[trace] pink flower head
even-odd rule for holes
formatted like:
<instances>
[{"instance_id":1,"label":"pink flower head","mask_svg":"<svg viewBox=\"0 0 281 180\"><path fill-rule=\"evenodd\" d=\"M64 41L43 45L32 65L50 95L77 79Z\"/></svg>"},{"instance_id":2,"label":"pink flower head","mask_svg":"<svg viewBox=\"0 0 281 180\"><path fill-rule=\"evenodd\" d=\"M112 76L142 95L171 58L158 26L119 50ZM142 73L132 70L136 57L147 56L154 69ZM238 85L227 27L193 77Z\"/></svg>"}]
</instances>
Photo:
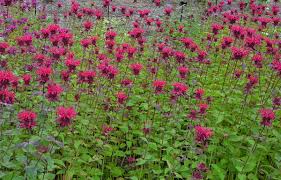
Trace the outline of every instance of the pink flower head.
<instances>
[{"instance_id":1,"label":"pink flower head","mask_svg":"<svg viewBox=\"0 0 281 180\"><path fill-rule=\"evenodd\" d=\"M47 88L47 92L46 96L49 101L57 101L59 99L59 95L63 92L63 88L58 84L49 84Z\"/></svg>"},{"instance_id":2,"label":"pink flower head","mask_svg":"<svg viewBox=\"0 0 281 180\"><path fill-rule=\"evenodd\" d=\"M57 114L58 116L57 121L61 127L70 126L72 122L72 120L76 117L76 113L74 108L72 107L65 107L61 106L57 108Z\"/></svg>"},{"instance_id":3,"label":"pink flower head","mask_svg":"<svg viewBox=\"0 0 281 180\"><path fill-rule=\"evenodd\" d=\"M105 35L107 41L108 40L114 40L117 35L118 34L114 31L112 30L108 30L110 31L107 31Z\"/></svg>"},{"instance_id":4,"label":"pink flower head","mask_svg":"<svg viewBox=\"0 0 281 180\"><path fill-rule=\"evenodd\" d=\"M276 5L273 5L271 8L272 12L273 15L277 15L280 11L280 6Z\"/></svg>"},{"instance_id":5,"label":"pink flower head","mask_svg":"<svg viewBox=\"0 0 281 180\"><path fill-rule=\"evenodd\" d=\"M0 42L0 55L2 55L6 53L6 49L9 48L9 44L6 42Z\"/></svg>"},{"instance_id":6,"label":"pink flower head","mask_svg":"<svg viewBox=\"0 0 281 180\"><path fill-rule=\"evenodd\" d=\"M199 104L199 113L203 115L206 114L206 111L208 108L209 107L208 104L202 103L203 104Z\"/></svg>"},{"instance_id":7,"label":"pink flower head","mask_svg":"<svg viewBox=\"0 0 281 180\"><path fill-rule=\"evenodd\" d=\"M261 44L261 38L260 37L256 35L257 36L246 37L245 42L245 46L253 49L256 48L254 47Z\"/></svg>"},{"instance_id":8,"label":"pink flower head","mask_svg":"<svg viewBox=\"0 0 281 180\"><path fill-rule=\"evenodd\" d=\"M103 0L103 7L109 7L111 0Z\"/></svg>"},{"instance_id":9,"label":"pink flower head","mask_svg":"<svg viewBox=\"0 0 281 180\"><path fill-rule=\"evenodd\" d=\"M245 31L243 27L238 25L232 25L231 27L231 31L236 38L240 38L244 36Z\"/></svg>"},{"instance_id":10,"label":"pink flower head","mask_svg":"<svg viewBox=\"0 0 281 180\"><path fill-rule=\"evenodd\" d=\"M174 57L175 57L178 63L183 63L185 61L185 57L186 58L184 53L180 51L175 51L174 53Z\"/></svg>"},{"instance_id":11,"label":"pink flower head","mask_svg":"<svg viewBox=\"0 0 281 180\"><path fill-rule=\"evenodd\" d=\"M224 49L230 47L233 42L233 38L229 37L223 37L221 44L222 49Z\"/></svg>"},{"instance_id":12,"label":"pink flower head","mask_svg":"<svg viewBox=\"0 0 281 180\"><path fill-rule=\"evenodd\" d=\"M263 58L261 54L257 54L253 56L252 59L252 60L254 64L257 68L262 68L262 64Z\"/></svg>"},{"instance_id":13,"label":"pink flower head","mask_svg":"<svg viewBox=\"0 0 281 180\"><path fill-rule=\"evenodd\" d=\"M188 87L183 83L177 82L173 84L173 88L174 87L172 91L172 95L177 96L181 96L185 94L188 89Z\"/></svg>"},{"instance_id":14,"label":"pink flower head","mask_svg":"<svg viewBox=\"0 0 281 180\"><path fill-rule=\"evenodd\" d=\"M121 81L121 85L125 87L130 87L132 84L133 83L132 80L128 79L124 79Z\"/></svg>"},{"instance_id":15,"label":"pink flower head","mask_svg":"<svg viewBox=\"0 0 281 180\"><path fill-rule=\"evenodd\" d=\"M213 132L210 128L199 126L201 125L199 125L195 127L196 139L197 142L200 143L205 143L208 139L209 141L210 136L211 138L213 134Z\"/></svg>"},{"instance_id":16,"label":"pink flower head","mask_svg":"<svg viewBox=\"0 0 281 180\"><path fill-rule=\"evenodd\" d=\"M240 60L247 56L249 52L246 50L242 48L233 47L231 48L232 54L232 58L236 60Z\"/></svg>"},{"instance_id":17,"label":"pink flower head","mask_svg":"<svg viewBox=\"0 0 281 180\"><path fill-rule=\"evenodd\" d=\"M137 51L137 49L133 47L129 46L127 49L128 57L130 59L132 59L134 55Z\"/></svg>"},{"instance_id":18,"label":"pink flower head","mask_svg":"<svg viewBox=\"0 0 281 180\"><path fill-rule=\"evenodd\" d=\"M198 100L202 100L202 98L205 92L204 89L198 88L200 89L196 89L195 92L195 99Z\"/></svg>"},{"instance_id":19,"label":"pink flower head","mask_svg":"<svg viewBox=\"0 0 281 180\"><path fill-rule=\"evenodd\" d=\"M272 122L275 118L275 114L273 110L269 109L261 109L260 111L261 119L262 117L261 125L266 126L271 126L272 124Z\"/></svg>"},{"instance_id":20,"label":"pink flower head","mask_svg":"<svg viewBox=\"0 0 281 180\"><path fill-rule=\"evenodd\" d=\"M15 100L15 93L6 89L2 90L0 90L0 102L8 104L13 104Z\"/></svg>"},{"instance_id":21,"label":"pink flower head","mask_svg":"<svg viewBox=\"0 0 281 180\"><path fill-rule=\"evenodd\" d=\"M66 82L69 81L70 73L70 72L66 70L62 70L64 71L61 71L60 75L62 80Z\"/></svg>"},{"instance_id":22,"label":"pink flower head","mask_svg":"<svg viewBox=\"0 0 281 180\"><path fill-rule=\"evenodd\" d=\"M35 125L36 127L36 123L35 120L37 116L36 113L35 113L31 111L23 110L25 111L23 111L19 113L18 114L18 118L20 122L20 127L23 128L28 129L32 129Z\"/></svg>"},{"instance_id":23,"label":"pink flower head","mask_svg":"<svg viewBox=\"0 0 281 180\"><path fill-rule=\"evenodd\" d=\"M196 120L197 118L197 111L195 110L191 110L187 116L189 119Z\"/></svg>"},{"instance_id":24,"label":"pink flower head","mask_svg":"<svg viewBox=\"0 0 281 180\"><path fill-rule=\"evenodd\" d=\"M208 170L208 169L205 163L199 163L197 166L197 170L201 171L202 172L207 172Z\"/></svg>"},{"instance_id":25,"label":"pink flower head","mask_svg":"<svg viewBox=\"0 0 281 180\"><path fill-rule=\"evenodd\" d=\"M11 83L12 85L13 80L16 78L14 74L10 71L2 71L4 70L0 71L0 89L3 88L7 88Z\"/></svg>"},{"instance_id":26,"label":"pink flower head","mask_svg":"<svg viewBox=\"0 0 281 180\"><path fill-rule=\"evenodd\" d=\"M99 38L97 37L99 36L93 36L92 38L91 36L92 45L96 46L96 44Z\"/></svg>"},{"instance_id":27,"label":"pink flower head","mask_svg":"<svg viewBox=\"0 0 281 180\"><path fill-rule=\"evenodd\" d=\"M69 57L65 62L65 64L68 68L68 69L70 72L75 71L76 67L77 67L82 63L78 60L76 60L74 59Z\"/></svg>"},{"instance_id":28,"label":"pink flower head","mask_svg":"<svg viewBox=\"0 0 281 180\"><path fill-rule=\"evenodd\" d=\"M84 48L86 49L87 48L92 44L92 39L88 38L84 38L86 39L82 39L80 42L80 43L83 47Z\"/></svg>"},{"instance_id":29,"label":"pink flower head","mask_svg":"<svg viewBox=\"0 0 281 180\"><path fill-rule=\"evenodd\" d=\"M36 73L39 77L39 81L41 84L45 84L48 80L49 81L50 76L52 72L52 69L49 67L40 67L36 72Z\"/></svg>"},{"instance_id":30,"label":"pink flower head","mask_svg":"<svg viewBox=\"0 0 281 180\"><path fill-rule=\"evenodd\" d=\"M216 35L220 32L219 31L223 29L224 27L222 25L215 23L213 24L211 25L213 26L211 26L213 34Z\"/></svg>"},{"instance_id":31,"label":"pink flower head","mask_svg":"<svg viewBox=\"0 0 281 180\"><path fill-rule=\"evenodd\" d=\"M121 91L116 94L117 98L119 104L125 104L123 103L127 100L128 96L123 92Z\"/></svg>"},{"instance_id":32,"label":"pink flower head","mask_svg":"<svg viewBox=\"0 0 281 180\"><path fill-rule=\"evenodd\" d=\"M135 28L128 33L131 37L136 39L142 37L143 33L145 32L144 29L139 28Z\"/></svg>"},{"instance_id":33,"label":"pink flower head","mask_svg":"<svg viewBox=\"0 0 281 180\"><path fill-rule=\"evenodd\" d=\"M31 75L29 74L24 74L22 77L24 84L25 85L27 86L30 85L31 77Z\"/></svg>"},{"instance_id":34,"label":"pink flower head","mask_svg":"<svg viewBox=\"0 0 281 180\"><path fill-rule=\"evenodd\" d=\"M132 164L136 162L136 158L135 157L131 157L131 156L127 158L127 162L130 164Z\"/></svg>"},{"instance_id":35,"label":"pink flower head","mask_svg":"<svg viewBox=\"0 0 281 180\"><path fill-rule=\"evenodd\" d=\"M85 83L92 84L94 80L94 78L96 75L96 73L94 71L88 70L89 71L85 71L79 72L79 82L81 83Z\"/></svg>"},{"instance_id":36,"label":"pink flower head","mask_svg":"<svg viewBox=\"0 0 281 180\"><path fill-rule=\"evenodd\" d=\"M189 73L189 69L188 68L184 66L180 66L179 68L178 66L178 71L181 79L183 79L187 77L185 76Z\"/></svg>"},{"instance_id":37,"label":"pink flower head","mask_svg":"<svg viewBox=\"0 0 281 180\"><path fill-rule=\"evenodd\" d=\"M173 11L173 8L170 6L168 6L164 8L164 11L165 15L170 16Z\"/></svg>"},{"instance_id":38,"label":"pink flower head","mask_svg":"<svg viewBox=\"0 0 281 180\"><path fill-rule=\"evenodd\" d=\"M155 90L155 93L158 94L162 93L165 85L166 85L166 81L159 80L155 80L153 83L153 86Z\"/></svg>"},{"instance_id":39,"label":"pink flower head","mask_svg":"<svg viewBox=\"0 0 281 180\"><path fill-rule=\"evenodd\" d=\"M102 128L102 133L104 136L108 136L110 132L114 131L113 130L113 128L107 125L103 125Z\"/></svg>"},{"instance_id":40,"label":"pink flower head","mask_svg":"<svg viewBox=\"0 0 281 180\"><path fill-rule=\"evenodd\" d=\"M142 64L136 63L135 64L131 64L130 67L130 68L132 71L134 75L139 75L141 70L142 70L143 67Z\"/></svg>"},{"instance_id":41,"label":"pink flower head","mask_svg":"<svg viewBox=\"0 0 281 180\"><path fill-rule=\"evenodd\" d=\"M199 62L203 62L208 54L207 53L206 51L199 50L197 58Z\"/></svg>"},{"instance_id":42,"label":"pink flower head","mask_svg":"<svg viewBox=\"0 0 281 180\"><path fill-rule=\"evenodd\" d=\"M252 88L256 86L257 83L258 85L259 80L257 76L250 74L249 74L247 78L248 78L248 81L245 87L246 94L247 93L249 93L250 92Z\"/></svg>"},{"instance_id":43,"label":"pink flower head","mask_svg":"<svg viewBox=\"0 0 281 180\"><path fill-rule=\"evenodd\" d=\"M159 7L161 4L161 0L154 0L154 2L155 6Z\"/></svg>"},{"instance_id":44,"label":"pink flower head","mask_svg":"<svg viewBox=\"0 0 281 180\"><path fill-rule=\"evenodd\" d=\"M17 37L17 38L16 41L17 39L17 44L20 46L30 46L32 43L32 36L30 35L25 35Z\"/></svg>"}]
</instances>

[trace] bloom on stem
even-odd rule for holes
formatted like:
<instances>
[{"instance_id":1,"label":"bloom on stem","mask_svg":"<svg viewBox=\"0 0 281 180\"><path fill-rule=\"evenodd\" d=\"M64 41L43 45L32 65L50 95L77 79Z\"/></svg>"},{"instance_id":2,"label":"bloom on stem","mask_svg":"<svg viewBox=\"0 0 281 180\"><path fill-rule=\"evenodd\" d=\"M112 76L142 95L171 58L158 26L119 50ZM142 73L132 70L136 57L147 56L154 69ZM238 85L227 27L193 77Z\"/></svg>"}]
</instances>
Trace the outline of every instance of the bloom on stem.
<instances>
[{"instance_id":1,"label":"bloom on stem","mask_svg":"<svg viewBox=\"0 0 281 180\"><path fill-rule=\"evenodd\" d=\"M198 100L202 100L202 98L205 92L204 89L200 88L198 89L196 89L194 95L195 93L195 99Z\"/></svg>"},{"instance_id":2,"label":"bloom on stem","mask_svg":"<svg viewBox=\"0 0 281 180\"><path fill-rule=\"evenodd\" d=\"M59 95L63 92L63 88L60 85L56 84L49 84L47 88L47 92L46 96L49 101L57 101L59 99Z\"/></svg>"},{"instance_id":3,"label":"bloom on stem","mask_svg":"<svg viewBox=\"0 0 281 180\"><path fill-rule=\"evenodd\" d=\"M181 96L185 94L188 89L188 87L183 83L177 82L173 84L173 88L174 87L172 91L172 95L177 96Z\"/></svg>"},{"instance_id":4,"label":"bloom on stem","mask_svg":"<svg viewBox=\"0 0 281 180\"><path fill-rule=\"evenodd\" d=\"M25 111L23 111L19 113L18 114L18 118L20 122L20 127L26 129L32 129L35 125L36 127L36 124L35 120L37 116L36 113L35 113L31 111L23 110Z\"/></svg>"},{"instance_id":5,"label":"bloom on stem","mask_svg":"<svg viewBox=\"0 0 281 180\"><path fill-rule=\"evenodd\" d=\"M130 68L132 71L134 75L139 75L139 74L143 67L142 64L136 63L135 64L131 64L130 67Z\"/></svg>"},{"instance_id":6,"label":"bloom on stem","mask_svg":"<svg viewBox=\"0 0 281 180\"><path fill-rule=\"evenodd\" d=\"M181 79L185 79L187 74L188 72L189 74L189 69L188 68L184 66L180 66L178 69L179 75Z\"/></svg>"},{"instance_id":7,"label":"bloom on stem","mask_svg":"<svg viewBox=\"0 0 281 180\"><path fill-rule=\"evenodd\" d=\"M205 144L206 141L213 135L213 131L209 128L200 126L201 125L199 125L195 127L196 139L197 142Z\"/></svg>"},{"instance_id":8,"label":"bloom on stem","mask_svg":"<svg viewBox=\"0 0 281 180\"><path fill-rule=\"evenodd\" d=\"M275 114L273 110L269 109L261 109L260 111L260 115L262 119L261 123L260 121L261 125L266 126L271 126L272 124L272 122L275 118Z\"/></svg>"},{"instance_id":9,"label":"bloom on stem","mask_svg":"<svg viewBox=\"0 0 281 180\"><path fill-rule=\"evenodd\" d=\"M124 104L124 103L128 97L124 92L121 91L116 94L117 98L119 104Z\"/></svg>"},{"instance_id":10,"label":"bloom on stem","mask_svg":"<svg viewBox=\"0 0 281 180\"><path fill-rule=\"evenodd\" d=\"M57 121L61 127L69 126L71 125L71 121L76 117L76 113L73 107L69 107L69 108L61 106L57 108L57 114L58 116Z\"/></svg>"},{"instance_id":11,"label":"bloom on stem","mask_svg":"<svg viewBox=\"0 0 281 180\"><path fill-rule=\"evenodd\" d=\"M166 85L166 82L161 80L156 80L153 82L153 86L155 90L155 93L158 94L162 93L165 85Z\"/></svg>"},{"instance_id":12,"label":"bloom on stem","mask_svg":"<svg viewBox=\"0 0 281 180\"><path fill-rule=\"evenodd\" d=\"M49 78L52 72L52 69L49 67L40 67L36 72L36 73L39 77L39 81L41 84L45 84L48 80L49 82Z\"/></svg>"}]
</instances>

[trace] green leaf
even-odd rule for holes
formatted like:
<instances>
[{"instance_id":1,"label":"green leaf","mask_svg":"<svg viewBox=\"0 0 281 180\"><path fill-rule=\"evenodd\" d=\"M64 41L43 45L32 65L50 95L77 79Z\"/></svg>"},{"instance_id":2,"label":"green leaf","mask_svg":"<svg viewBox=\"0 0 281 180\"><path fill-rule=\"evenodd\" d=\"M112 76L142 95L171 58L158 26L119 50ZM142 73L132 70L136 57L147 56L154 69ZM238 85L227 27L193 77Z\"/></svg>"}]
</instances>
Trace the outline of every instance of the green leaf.
<instances>
[{"instance_id":1,"label":"green leaf","mask_svg":"<svg viewBox=\"0 0 281 180\"><path fill-rule=\"evenodd\" d=\"M149 143L148 146L150 149L157 150L158 149L156 143Z\"/></svg>"},{"instance_id":2,"label":"green leaf","mask_svg":"<svg viewBox=\"0 0 281 180\"><path fill-rule=\"evenodd\" d=\"M122 168L115 166L109 166L111 173L112 176L114 177L118 177L123 175L124 171Z\"/></svg>"},{"instance_id":3,"label":"green leaf","mask_svg":"<svg viewBox=\"0 0 281 180\"><path fill-rule=\"evenodd\" d=\"M248 161L245 166L244 171L245 172L251 172L255 168L257 164L257 160L256 156L252 155L252 157L251 155Z\"/></svg>"},{"instance_id":4,"label":"green leaf","mask_svg":"<svg viewBox=\"0 0 281 180\"><path fill-rule=\"evenodd\" d=\"M138 159L137 163L135 164L138 165L142 165L146 163L148 161L144 159Z\"/></svg>"},{"instance_id":5,"label":"green leaf","mask_svg":"<svg viewBox=\"0 0 281 180\"><path fill-rule=\"evenodd\" d=\"M238 174L238 179L241 180L246 180L247 178L245 174Z\"/></svg>"},{"instance_id":6,"label":"green leaf","mask_svg":"<svg viewBox=\"0 0 281 180\"><path fill-rule=\"evenodd\" d=\"M212 165L214 172L213 172L215 177L221 179L219 180L224 180L225 176L226 173L224 169L223 169L217 165L216 164L212 164Z\"/></svg>"},{"instance_id":7,"label":"green leaf","mask_svg":"<svg viewBox=\"0 0 281 180\"><path fill-rule=\"evenodd\" d=\"M82 142L81 140L76 140L74 143L75 150L76 149L78 149Z\"/></svg>"}]
</instances>

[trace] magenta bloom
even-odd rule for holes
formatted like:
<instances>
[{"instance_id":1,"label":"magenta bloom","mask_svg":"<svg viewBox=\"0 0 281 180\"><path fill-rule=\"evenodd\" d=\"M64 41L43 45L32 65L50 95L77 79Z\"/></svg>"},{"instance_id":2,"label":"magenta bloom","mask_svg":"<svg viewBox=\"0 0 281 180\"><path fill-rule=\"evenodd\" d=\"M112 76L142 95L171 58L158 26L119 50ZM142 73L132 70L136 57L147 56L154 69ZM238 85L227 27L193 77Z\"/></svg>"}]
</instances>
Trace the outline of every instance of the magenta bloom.
<instances>
[{"instance_id":1,"label":"magenta bloom","mask_svg":"<svg viewBox=\"0 0 281 180\"><path fill-rule=\"evenodd\" d=\"M273 110L269 109L261 109L260 111L260 115L262 119L261 124L261 125L266 126L271 126L272 124L272 122L275 118L275 114Z\"/></svg>"},{"instance_id":2,"label":"magenta bloom","mask_svg":"<svg viewBox=\"0 0 281 180\"><path fill-rule=\"evenodd\" d=\"M133 83L133 81L129 79L124 79L121 81L121 85L125 87L130 87Z\"/></svg>"},{"instance_id":3,"label":"magenta bloom","mask_svg":"<svg viewBox=\"0 0 281 180\"><path fill-rule=\"evenodd\" d=\"M221 45L222 49L224 49L230 47L234 40L232 39L234 38L228 37L223 37L222 40Z\"/></svg>"},{"instance_id":4,"label":"magenta bloom","mask_svg":"<svg viewBox=\"0 0 281 180\"><path fill-rule=\"evenodd\" d=\"M36 72L39 77L39 81L41 84L45 84L48 80L49 81L50 76L52 72L52 69L49 67L40 67Z\"/></svg>"},{"instance_id":5,"label":"magenta bloom","mask_svg":"<svg viewBox=\"0 0 281 180\"><path fill-rule=\"evenodd\" d=\"M220 29L221 31L224 27L222 25L215 23L211 25L212 31L214 35L217 35L219 32Z\"/></svg>"},{"instance_id":6,"label":"magenta bloom","mask_svg":"<svg viewBox=\"0 0 281 180\"><path fill-rule=\"evenodd\" d=\"M68 68L68 69L70 72L75 71L76 67L80 65L82 63L78 60L76 60L72 58L68 58L65 62L65 64Z\"/></svg>"},{"instance_id":7,"label":"magenta bloom","mask_svg":"<svg viewBox=\"0 0 281 180\"><path fill-rule=\"evenodd\" d=\"M135 64L131 64L130 67L130 68L132 71L134 75L139 75L139 74L143 67L142 64L136 63Z\"/></svg>"},{"instance_id":8,"label":"magenta bloom","mask_svg":"<svg viewBox=\"0 0 281 180\"><path fill-rule=\"evenodd\" d=\"M199 113L203 115L206 114L206 111L208 108L209 107L208 104L202 103L203 104L199 104Z\"/></svg>"},{"instance_id":9,"label":"magenta bloom","mask_svg":"<svg viewBox=\"0 0 281 180\"><path fill-rule=\"evenodd\" d=\"M188 68L184 66L180 66L178 69L179 75L181 79L185 79L187 74L189 73L189 69Z\"/></svg>"},{"instance_id":10,"label":"magenta bloom","mask_svg":"<svg viewBox=\"0 0 281 180\"><path fill-rule=\"evenodd\" d=\"M192 120L196 120L197 118L197 111L195 110L191 110L187 116L188 118Z\"/></svg>"},{"instance_id":11,"label":"magenta bloom","mask_svg":"<svg viewBox=\"0 0 281 180\"><path fill-rule=\"evenodd\" d=\"M13 104L15 100L15 93L10 91L6 89L2 90L0 90L0 102L8 104Z\"/></svg>"},{"instance_id":12,"label":"magenta bloom","mask_svg":"<svg viewBox=\"0 0 281 180\"><path fill-rule=\"evenodd\" d=\"M5 54L6 50L9 46L9 44L5 42L0 42L0 54Z\"/></svg>"},{"instance_id":13,"label":"magenta bloom","mask_svg":"<svg viewBox=\"0 0 281 180\"><path fill-rule=\"evenodd\" d=\"M155 88L155 93L158 94L162 93L165 85L166 85L166 82L161 80L156 80L153 82L154 90Z\"/></svg>"},{"instance_id":14,"label":"magenta bloom","mask_svg":"<svg viewBox=\"0 0 281 180\"><path fill-rule=\"evenodd\" d=\"M164 13L168 16L170 16L173 11L172 7L170 6L168 6L164 8Z\"/></svg>"},{"instance_id":15,"label":"magenta bloom","mask_svg":"<svg viewBox=\"0 0 281 180\"><path fill-rule=\"evenodd\" d=\"M92 30L90 29L93 27L93 23L90 21L85 21L84 23L83 21L83 26L85 30L86 31Z\"/></svg>"},{"instance_id":16,"label":"magenta bloom","mask_svg":"<svg viewBox=\"0 0 281 180\"><path fill-rule=\"evenodd\" d=\"M199 125L200 126L196 126L195 129L196 137L196 141L200 143L204 143L213 135L213 131L209 128L205 127L203 127Z\"/></svg>"},{"instance_id":17,"label":"magenta bloom","mask_svg":"<svg viewBox=\"0 0 281 180\"><path fill-rule=\"evenodd\" d=\"M15 76L11 71L0 71L0 89L3 88L5 88L11 84L16 77Z\"/></svg>"},{"instance_id":18,"label":"magenta bloom","mask_svg":"<svg viewBox=\"0 0 281 180\"><path fill-rule=\"evenodd\" d=\"M66 107L61 106L57 108L57 114L58 116L57 121L61 127L70 126L72 122L72 121L76 116L76 112L74 108L72 107L66 108L68 107Z\"/></svg>"},{"instance_id":19,"label":"magenta bloom","mask_svg":"<svg viewBox=\"0 0 281 180\"><path fill-rule=\"evenodd\" d=\"M32 36L28 35L24 35L24 36L17 37L16 41L17 39L17 44L20 46L30 46L32 43Z\"/></svg>"},{"instance_id":20,"label":"magenta bloom","mask_svg":"<svg viewBox=\"0 0 281 180\"><path fill-rule=\"evenodd\" d=\"M253 56L252 59L252 60L254 64L257 68L262 68L262 64L263 58L261 54L257 54Z\"/></svg>"},{"instance_id":21,"label":"magenta bloom","mask_svg":"<svg viewBox=\"0 0 281 180\"><path fill-rule=\"evenodd\" d=\"M103 125L102 128L102 134L106 136L108 136L110 132L114 131L113 130L113 128L107 125Z\"/></svg>"},{"instance_id":22,"label":"magenta bloom","mask_svg":"<svg viewBox=\"0 0 281 180\"><path fill-rule=\"evenodd\" d=\"M236 60L240 60L248 55L249 52L246 50L242 48L233 47L231 48L232 54L232 58Z\"/></svg>"},{"instance_id":23,"label":"magenta bloom","mask_svg":"<svg viewBox=\"0 0 281 180\"><path fill-rule=\"evenodd\" d=\"M94 71L88 70L89 71L85 71L79 72L79 82L81 83L85 83L92 84L94 80L94 78L96 75L96 73Z\"/></svg>"},{"instance_id":24,"label":"magenta bloom","mask_svg":"<svg viewBox=\"0 0 281 180\"><path fill-rule=\"evenodd\" d=\"M175 51L174 53L174 57L175 57L178 63L184 63L185 59L186 58L184 53L180 51Z\"/></svg>"},{"instance_id":25,"label":"magenta bloom","mask_svg":"<svg viewBox=\"0 0 281 180\"><path fill-rule=\"evenodd\" d=\"M31 77L31 75L29 74L24 74L22 77L24 84L25 85L27 86L30 85Z\"/></svg>"},{"instance_id":26,"label":"magenta bloom","mask_svg":"<svg viewBox=\"0 0 281 180\"><path fill-rule=\"evenodd\" d=\"M200 89L196 89L195 92L195 99L198 100L202 100L202 98L205 92L204 89L198 88Z\"/></svg>"},{"instance_id":27,"label":"magenta bloom","mask_svg":"<svg viewBox=\"0 0 281 180\"><path fill-rule=\"evenodd\" d=\"M173 84L174 89L172 90L172 94L175 96L181 96L185 94L188 89L188 87L183 83L177 82Z\"/></svg>"},{"instance_id":28,"label":"magenta bloom","mask_svg":"<svg viewBox=\"0 0 281 180\"><path fill-rule=\"evenodd\" d=\"M88 38L84 38L86 39L82 39L80 42L80 43L83 47L84 48L86 49L87 48L91 45L92 45L92 39Z\"/></svg>"},{"instance_id":29,"label":"magenta bloom","mask_svg":"<svg viewBox=\"0 0 281 180\"><path fill-rule=\"evenodd\" d=\"M37 116L35 112L34 114L34 112L25 110L26 111L23 111L19 113L18 114L18 118L20 122L20 127L23 128L28 129L32 129L35 125L36 127L36 123L35 120Z\"/></svg>"},{"instance_id":30,"label":"magenta bloom","mask_svg":"<svg viewBox=\"0 0 281 180\"><path fill-rule=\"evenodd\" d=\"M128 97L124 92L121 91L116 94L117 98L119 104L124 104L124 103Z\"/></svg>"},{"instance_id":31,"label":"magenta bloom","mask_svg":"<svg viewBox=\"0 0 281 180\"><path fill-rule=\"evenodd\" d=\"M59 99L59 95L63 92L63 88L60 85L56 84L49 84L47 89L47 93L46 96L47 97L49 101L57 101Z\"/></svg>"}]
</instances>

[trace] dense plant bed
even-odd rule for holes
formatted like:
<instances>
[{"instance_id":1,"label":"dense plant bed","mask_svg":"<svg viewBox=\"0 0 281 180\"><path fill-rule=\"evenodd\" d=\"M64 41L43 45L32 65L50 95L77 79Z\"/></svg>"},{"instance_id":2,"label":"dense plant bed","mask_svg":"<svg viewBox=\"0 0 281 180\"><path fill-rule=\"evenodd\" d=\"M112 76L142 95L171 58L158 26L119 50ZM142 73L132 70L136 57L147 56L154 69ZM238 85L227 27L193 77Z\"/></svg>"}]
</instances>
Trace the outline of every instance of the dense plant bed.
<instances>
[{"instance_id":1,"label":"dense plant bed","mask_svg":"<svg viewBox=\"0 0 281 180\"><path fill-rule=\"evenodd\" d=\"M254 0L234 2L232 0L207 3L203 14L182 14L181 7L163 5L163 1L156 0L146 9L134 9L116 5L108 0L103 0L101 6L97 3L83 5L74 0L67 6L68 1L53 3L51 13L40 3L12 0L1 0L0 77L0 179L215 179L281 179L281 138L280 109L281 105L280 14L280 6L278 0L265 4L260 4ZM151 12L158 8L163 8L157 16L150 16ZM188 13L188 6L184 6L184 13Z\"/></svg>"}]
</instances>

